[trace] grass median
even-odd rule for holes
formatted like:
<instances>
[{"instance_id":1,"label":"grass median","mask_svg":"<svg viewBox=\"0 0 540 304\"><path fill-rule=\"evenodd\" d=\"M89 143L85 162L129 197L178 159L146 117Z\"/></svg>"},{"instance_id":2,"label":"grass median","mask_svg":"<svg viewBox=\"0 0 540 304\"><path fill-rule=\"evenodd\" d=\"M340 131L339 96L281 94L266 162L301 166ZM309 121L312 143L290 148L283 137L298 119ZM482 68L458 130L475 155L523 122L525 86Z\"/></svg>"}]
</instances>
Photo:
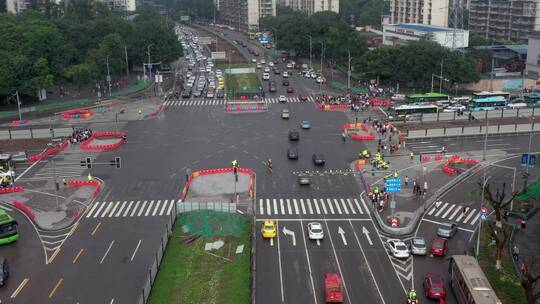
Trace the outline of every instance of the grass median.
<instances>
[{"instance_id":1,"label":"grass median","mask_svg":"<svg viewBox=\"0 0 540 304\"><path fill-rule=\"evenodd\" d=\"M259 88L261 85L256 73L245 73L241 74L231 74L233 75L228 74L225 76L226 80L226 85L229 96L233 95L234 93L239 94L250 92L260 92Z\"/></svg>"},{"instance_id":2,"label":"grass median","mask_svg":"<svg viewBox=\"0 0 540 304\"><path fill-rule=\"evenodd\" d=\"M250 239L250 220L244 217L240 236L201 237L190 243L185 243L186 235L177 223L172 237L168 246L149 299L150 304L182 303L233 304L247 304L251 302L250 285L251 280L250 257L251 244ZM205 250L205 244L217 240L224 240L224 246L217 250L211 250L209 255ZM244 245L244 251L240 254L235 253L238 245ZM242 217L236 213L232 215Z\"/></svg>"}]
</instances>

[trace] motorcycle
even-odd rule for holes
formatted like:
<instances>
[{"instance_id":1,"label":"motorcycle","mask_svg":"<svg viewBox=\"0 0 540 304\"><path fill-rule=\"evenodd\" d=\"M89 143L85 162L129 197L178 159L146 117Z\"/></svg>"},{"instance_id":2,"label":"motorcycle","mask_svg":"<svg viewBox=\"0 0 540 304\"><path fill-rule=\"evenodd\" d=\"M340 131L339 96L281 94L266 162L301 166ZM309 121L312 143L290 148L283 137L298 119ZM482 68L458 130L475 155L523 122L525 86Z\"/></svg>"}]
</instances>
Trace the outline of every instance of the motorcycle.
<instances>
[{"instance_id":1,"label":"motorcycle","mask_svg":"<svg viewBox=\"0 0 540 304\"><path fill-rule=\"evenodd\" d=\"M414 299L409 298L407 301L407 304L419 304L419 302L418 298L414 298Z\"/></svg>"}]
</instances>

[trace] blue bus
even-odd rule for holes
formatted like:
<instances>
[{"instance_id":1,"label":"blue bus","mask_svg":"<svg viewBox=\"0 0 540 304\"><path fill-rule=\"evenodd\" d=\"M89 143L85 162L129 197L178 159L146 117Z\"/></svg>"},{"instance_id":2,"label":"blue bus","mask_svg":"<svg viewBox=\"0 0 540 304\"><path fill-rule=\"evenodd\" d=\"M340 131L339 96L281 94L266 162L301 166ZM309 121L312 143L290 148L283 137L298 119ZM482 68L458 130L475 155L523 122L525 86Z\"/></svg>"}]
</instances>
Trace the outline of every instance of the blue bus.
<instances>
[{"instance_id":1,"label":"blue bus","mask_svg":"<svg viewBox=\"0 0 540 304\"><path fill-rule=\"evenodd\" d=\"M535 92L525 95L524 96L524 102L527 103L528 107L540 107L540 92Z\"/></svg>"},{"instance_id":2,"label":"blue bus","mask_svg":"<svg viewBox=\"0 0 540 304\"><path fill-rule=\"evenodd\" d=\"M495 110L500 109L504 109L507 105L507 99L501 96L495 96L493 97L477 98L473 98L471 102L470 109L470 110L474 111Z\"/></svg>"}]
</instances>

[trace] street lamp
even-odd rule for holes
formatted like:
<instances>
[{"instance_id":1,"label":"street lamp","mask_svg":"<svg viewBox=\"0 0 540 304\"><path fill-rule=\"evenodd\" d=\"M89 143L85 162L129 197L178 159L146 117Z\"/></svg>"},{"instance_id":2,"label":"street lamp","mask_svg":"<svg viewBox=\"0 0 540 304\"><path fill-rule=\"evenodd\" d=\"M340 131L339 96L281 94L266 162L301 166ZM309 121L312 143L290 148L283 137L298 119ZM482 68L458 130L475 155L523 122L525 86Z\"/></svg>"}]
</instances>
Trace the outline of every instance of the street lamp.
<instances>
[{"instance_id":1,"label":"street lamp","mask_svg":"<svg viewBox=\"0 0 540 304\"><path fill-rule=\"evenodd\" d=\"M321 77L323 74L323 66L324 50L324 42L322 41L317 42L321 44L321 58L320 65Z\"/></svg>"},{"instance_id":2,"label":"street lamp","mask_svg":"<svg viewBox=\"0 0 540 304\"><path fill-rule=\"evenodd\" d=\"M310 50L309 57L309 65L311 70L312 68L312 36L308 34L308 35L305 36L309 37L309 46Z\"/></svg>"},{"instance_id":3,"label":"street lamp","mask_svg":"<svg viewBox=\"0 0 540 304\"><path fill-rule=\"evenodd\" d=\"M534 116L521 116L520 114L520 117L524 117L528 119L528 120L531 124L531 128L529 134L528 152L527 153L529 156L530 158L532 139L533 135L534 121ZM526 171L524 180L524 184L522 192L525 192L527 187L528 182L529 170L529 165L527 162L526 167Z\"/></svg>"},{"instance_id":4,"label":"street lamp","mask_svg":"<svg viewBox=\"0 0 540 304\"><path fill-rule=\"evenodd\" d=\"M154 45L153 43L147 46L148 63L149 72L148 73L149 79L151 76L151 68L152 68L151 64L150 47Z\"/></svg>"},{"instance_id":5,"label":"street lamp","mask_svg":"<svg viewBox=\"0 0 540 304\"><path fill-rule=\"evenodd\" d=\"M349 48L347 51L348 53L348 81L347 85L349 92L351 88L350 82L351 74L351 56Z\"/></svg>"},{"instance_id":6,"label":"street lamp","mask_svg":"<svg viewBox=\"0 0 540 304\"><path fill-rule=\"evenodd\" d=\"M482 187L482 193L481 204L480 208L481 210L484 206L485 187L488 181L491 177L492 176L487 177L487 179L486 180L485 171L485 166L484 168L484 172L483 179L484 179ZM478 233L476 251L476 256L478 259L479 254L480 240L481 233L482 219L479 223L478 228Z\"/></svg>"}]
</instances>

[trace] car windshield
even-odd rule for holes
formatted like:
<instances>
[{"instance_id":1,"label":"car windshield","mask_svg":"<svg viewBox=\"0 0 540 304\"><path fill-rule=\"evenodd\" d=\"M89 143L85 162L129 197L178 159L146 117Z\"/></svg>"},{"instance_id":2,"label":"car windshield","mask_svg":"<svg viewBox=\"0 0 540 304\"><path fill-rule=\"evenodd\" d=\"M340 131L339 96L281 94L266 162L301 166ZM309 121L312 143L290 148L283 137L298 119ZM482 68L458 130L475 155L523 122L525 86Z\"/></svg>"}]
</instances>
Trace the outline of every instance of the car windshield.
<instances>
[{"instance_id":1,"label":"car windshield","mask_svg":"<svg viewBox=\"0 0 540 304\"><path fill-rule=\"evenodd\" d=\"M316 228L311 228L311 231L314 233L322 233L322 229L315 227Z\"/></svg>"},{"instance_id":2,"label":"car windshield","mask_svg":"<svg viewBox=\"0 0 540 304\"><path fill-rule=\"evenodd\" d=\"M267 225L263 228L266 230L270 230L270 231L274 229L275 228L271 225Z\"/></svg>"},{"instance_id":3,"label":"car windshield","mask_svg":"<svg viewBox=\"0 0 540 304\"><path fill-rule=\"evenodd\" d=\"M425 247L425 241L422 239L414 239L414 241L413 242L416 247Z\"/></svg>"},{"instance_id":4,"label":"car windshield","mask_svg":"<svg viewBox=\"0 0 540 304\"><path fill-rule=\"evenodd\" d=\"M431 277L432 286L433 285L442 285L443 283L443 282L442 278L436 277Z\"/></svg>"},{"instance_id":5,"label":"car windshield","mask_svg":"<svg viewBox=\"0 0 540 304\"><path fill-rule=\"evenodd\" d=\"M433 243L433 246L436 248L442 248L444 244L443 242L437 241Z\"/></svg>"},{"instance_id":6,"label":"car windshield","mask_svg":"<svg viewBox=\"0 0 540 304\"><path fill-rule=\"evenodd\" d=\"M405 245L401 244L398 244L394 247L396 247L396 250L403 251L407 250L407 247Z\"/></svg>"},{"instance_id":7,"label":"car windshield","mask_svg":"<svg viewBox=\"0 0 540 304\"><path fill-rule=\"evenodd\" d=\"M449 224L442 224L440 228L444 230L449 230L451 229L451 225Z\"/></svg>"}]
</instances>

